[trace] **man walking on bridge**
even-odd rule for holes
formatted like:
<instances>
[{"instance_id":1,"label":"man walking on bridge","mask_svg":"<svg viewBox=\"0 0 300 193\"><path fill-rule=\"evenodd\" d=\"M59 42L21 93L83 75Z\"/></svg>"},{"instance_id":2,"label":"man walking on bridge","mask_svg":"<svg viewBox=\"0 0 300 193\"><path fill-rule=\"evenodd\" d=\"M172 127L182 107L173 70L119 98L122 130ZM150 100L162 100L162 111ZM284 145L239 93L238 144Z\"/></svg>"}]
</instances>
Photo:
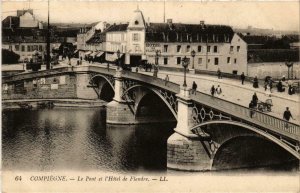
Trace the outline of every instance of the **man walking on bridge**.
<instances>
[{"instance_id":1,"label":"man walking on bridge","mask_svg":"<svg viewBox=\"0 0 300 193\"><path fill-rule=\"evenodd\" d=\"M244 72L242 72L241 76L242 86L244 83L245 77Z\"/></svg>"},{"instance_id":2,"label":"man walking on bridge","mask_svg":"<svg viewBox=\"0 0 300 193\"><path fill-rule=\"evenodd\" d=\"M192 88L192 94L195 94L196 96L197 84L194 82L196 81L193 81Z\"/></svg>"},{"instance_id":3,"label":"man walking on bridge","mask_svg":"<svg viewBox=\"0 0 300 193\"><path fill-rule=\"evenodd\" d=\"M287 121L287 123L290 119L291 117L294 121L294 117L293 119L291 112L289 111L289 107L286 107L286 109L283 115L283 119ZM287 124L286 122L285 127L288 128L288 123Z\"/></svg>"}]
</instances>

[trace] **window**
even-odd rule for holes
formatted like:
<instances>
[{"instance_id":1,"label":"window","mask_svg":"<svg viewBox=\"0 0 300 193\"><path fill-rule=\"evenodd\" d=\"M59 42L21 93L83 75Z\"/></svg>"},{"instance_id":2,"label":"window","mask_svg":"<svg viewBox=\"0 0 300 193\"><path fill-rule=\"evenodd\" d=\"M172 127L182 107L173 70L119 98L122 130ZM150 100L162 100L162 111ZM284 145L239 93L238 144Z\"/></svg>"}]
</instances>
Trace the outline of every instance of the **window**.
<instances>
[{"instance_id":1,"label":"window","mask_svg":"<svg viewBox=\"0 0 300 193\"><path fill-rule=\"evenodd\" d=\"M190 45L187 45L186 52L190 52Z\"/></svg>"},{"instance_id":2,"label":"window","mask_svg":"<svg viewBox=\"0 0 300 193\"><path fill-rule=\"evenodd\" d=\"M237 59L235 57L234 62L235 65L237 63Z\"/></svg>"},{"instance_id":3,"label":"window","mask_svg":"<svg viewBox=\"0 0 300 193\"><path fill-rule=\"evenodd\" d=\"M234 46L230 46L230 52L234 52L233 51Z\"/></svg>"},{"instance_id":4,"label":"window","mask_svg":"<svg viewBox=\"0 0 300 193\"><path fill-rule=\"evenodd\" d=\"M200 46L198 46L198 52L201 52L202 51L202 47Z\"/></svg>"},{"instance_id":5,"label":"window","mask_svg":"<svg viewBox=\"0 0 300 193\"><path fill-rule=\"evenodd\" d=\"M140 24L139 23L136 19L135 24L136 25Z\"/></svg>"},{"instance_id":6,"label":"window","mask_svg":"<svg viewBox=\"0 0 300 193\"><path fill-rule=\"evenodd\" d=\"M133 41L139 41L139 34L138 33L134 33L133 36Z\"/></svg>"},{"instance_id":7,"label":"window","mask_svg":"<svg viewBox=\"0 0 300 193\"><path fill-rule=\"evenodd\" d=\"M214 64L217 65L219 64L219 58L215 58L214 60Z\"/></svg>"},{"instance_id":8,"label":"window","mask_svg":"<svg viewBox=\"0 0 300 193\"><path fill-rule=\"evenodd\" d=\"M15 50L18 51L19 51L19 45L15 45Z\"/></svg>"},{"instance_id":9,"label":"window","mask_svg":"<svg viewBox=\"0 0 300 193\"><path fill-rule=\"evenodd\" d=\"M27 47L27 51L30 52L31 50L31 46L28 45Z\"/></svg>"},{"instance_id":10,"label":"window","mask_svg":"<svg viewBox=\"0 0 300 193\"><path fill-rule=\"evenodd\" d=\"M208 46L207 47L207 52L210 52L210 48L212 47Z\"/></svg>"},{"instance_id":11,"label":"window","mask_svg":"<svg viewBox=\"0 0 300 193\"><path fill-rule=\"evenodd\" d=\"M227 57L227 64L230 64L231 62L231 58L229 57Z\"/></svg>"},{"instance_id":12,"label":"window","mask_svg":"<svg viewBox=\"0 0 300 193\"><path fill-rule=\"evenodd\" d=\"M164 52L168 52L168 45L164 45Z\"/></svg>"},{"instance_id":13,"label":"window","mask_svg":"<svg viewBox=\"0 0 300 193\"><path fill-rule=\"evenodd\" d=\"M202 64L202 58L198 58L198 64Z\"/></svg>"},{"instance_id":14,"label":"window","mask_svg":"<svg viewBox=\"0 0 300 193\"><path fill-rule=\"evenodd\" d=\"M167 65L168 63L168 58L165 57L164 60L164 65Z\"/></svg>"},{"instance_id":15,"label":"window","mask_svg":"<svg viewBox=\"0 0 300 193\"><path fill-rule=\"evenodd\" d=\"M214 53L217 53L218 51L218 47L216 46L214 46Z\"/></svg>"},{"instance_id":16,"label":"window","mask_svg":"<svg viewBox=\"0 0 300 193\"><path fill-rule=\"evenodd\" d=\"M210 63L210 59L208 59L207 63L209 64Z\"/></svg>"},{"instance_id":17,"label":"window","mask_svg":"<svg viewBox=\"0 0 300 193\"><path fill-rule=\"evenodd\" d=\"M181 57L177 57L177 65L180 65L181 63Z\"/></svg>"},{"instance_id":18,"label":"window","mask_svg":"<svg viewBox=\"0 0 300 193\"><path fill-rule=\"evenodd\" d=\"M43 49L42 45L39 45L39 51L43 51Z\"/></svg>"},{"instance_id":19,"label":"window","mask_svg":"<svg viewBox=\"0 0 300 193\"><path fill-rule=\"evenodd\" d=\"M237 52L241 51L240 50L240 46L237 46Z\"/></svg>"},{"instance_id":20,"label":"window","mask_svg":"<svg viewBox=\"0 0 300 193\"><path fill-rule=\"evenodd\" d=\"M181 45L178 45L177 48L177 52L181 52Z\"/></svg>"},{"instance_id":21,"label":"window","mask_svg":"<svg viewBox=\"0 0 300 193\"><path fill-rule=\"evenodd\" d=\"M23 44L21 47L21 51L25 52L23 51L25 51L25 46Z\"/></svg>"}]
</instances>

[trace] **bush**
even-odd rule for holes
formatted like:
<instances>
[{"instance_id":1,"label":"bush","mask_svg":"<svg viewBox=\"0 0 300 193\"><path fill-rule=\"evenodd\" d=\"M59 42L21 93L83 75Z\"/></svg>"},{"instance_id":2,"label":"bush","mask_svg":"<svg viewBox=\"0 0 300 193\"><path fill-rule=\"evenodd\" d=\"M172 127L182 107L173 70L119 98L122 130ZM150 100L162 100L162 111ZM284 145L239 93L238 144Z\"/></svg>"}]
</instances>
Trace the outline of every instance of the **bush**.
<instances>
[{"instance_id":1,"label":"bush","mask_svg":"<svg viewBox=\"0 0 300 193\"><path fill-rule=\"evenodd\" d=\"M2 64L14 64L18 63L19 59L20 59L20 55L19 55L12 51L6 49L2 49Z\"/></svg>"}]
</instances>

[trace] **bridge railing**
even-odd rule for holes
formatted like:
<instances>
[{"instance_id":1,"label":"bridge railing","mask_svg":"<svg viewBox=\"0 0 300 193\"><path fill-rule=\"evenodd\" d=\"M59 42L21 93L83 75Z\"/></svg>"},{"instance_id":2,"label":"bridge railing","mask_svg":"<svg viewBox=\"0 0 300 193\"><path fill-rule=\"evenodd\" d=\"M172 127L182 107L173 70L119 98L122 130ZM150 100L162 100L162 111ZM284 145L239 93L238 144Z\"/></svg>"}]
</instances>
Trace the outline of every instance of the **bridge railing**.
<instances>
[{"instance_id":1,"label":"bridge railing","mask_svg":"<svg viewBox=\"0 0 300 193\"><path fill-rule=\"evenodd\" d=\"M135 73L127 71L123 71L122 74L123 77L125 78L134 80L143 82L144 83L151 84L149 85L155 86L159 88L162 88L171 92L175 93L179 93L180 89L180 88L179 84L178 84L160 79L152 76L138 73Z\"/></svg>"},{"instance_id":2,"label":"bridge railing","mask_svg":"<svg viewBox=\"0 0 300 193\"><path fill-rule=\"evenodd\" d=\"M208 94L197 91L197 95L191 95L192 100L198 103L203 104L215 109L231 115L238 118L261 126L275 132L282 134L289 137L293 139L300 140L300 126L296 124L292 123L268 114L246 107L234 103L220 98L214 97ZM252 118L250 114L251 110L253 113Z\"/></svg>"},{"instance_id":3,"label":"bridge railing","mask_svg":"<svg viewBox=\"0 0 300 193\"><path fill-rule=\"evenodd\" d=\"M191 99L198 103L203 104L222 112L229 114L233 116L255 124L255 125L259 125L265 128L268 128L268 130L283 134L293 139L300 140L300 126L296 124L292 123L268 114L231 102L220 98L214 97L208 94L201 92L197 91L197 95L191 95ZM127 72L123 72L123 77L130 79L132 79L153 85L170 91L175 93L179 93L180 86L177 83L167 82L161 79L156 78L152 76L137 73ZM253 117L250 116L251 111L253 112Z\"/></svg>"},{"instance_id":4,"label":"bridge railing","mask_svg":"<svg viewBox=\"0 0 300 193\"><path fill-rule=\"evenodd\" d=\"M58 74L67 72L72 71L72 68L70 67L60 67L62 68L57 68L48 70L44 70L36 72L31 72L23 73L15 75L4 77L2 78L2 82L4 83L16 81L26 79L30 79L40 77L44 77L46 76Z\"/></svg>"}]
</instances>

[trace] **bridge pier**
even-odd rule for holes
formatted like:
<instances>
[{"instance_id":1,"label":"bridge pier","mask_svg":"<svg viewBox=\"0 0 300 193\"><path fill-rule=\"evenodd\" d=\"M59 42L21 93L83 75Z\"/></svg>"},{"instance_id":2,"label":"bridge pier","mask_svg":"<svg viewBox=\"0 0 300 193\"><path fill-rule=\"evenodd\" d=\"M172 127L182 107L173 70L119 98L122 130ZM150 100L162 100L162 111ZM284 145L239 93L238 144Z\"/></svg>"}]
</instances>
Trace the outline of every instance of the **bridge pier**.
<instances>
[{"instance_id":1,"label":"bridge pier","mask_svg":"<svg viewBox=\"0 0 300 193\"><path fill-rule=\"evenodd\" d=\"M189 89L185 87L181 87L180 92L177 96L178 106L178 120L177 125L175 129L175 133L168 138L167 145L167 167L170 169L192 171L200 171L211 170L212 162L210 155L205 145L203 140L197 135L193 134L189 129L193 126L192 113L192 102L189 96Z\"/></svg>"},{"instance_id":2,"label":"bridge pier","mask_svg":"<svg viewBox=\"0 0 300 193\"><path fill-rule=\"evenodd\" d=\"M123 91L123 86L122 69L117 69L115 77L115 94L113 100L107 104L107 113L106 122L109 124L135 124L135 118L134 114L131 110L126 101L122 99Z\"/></svg>"}]
</instances>

